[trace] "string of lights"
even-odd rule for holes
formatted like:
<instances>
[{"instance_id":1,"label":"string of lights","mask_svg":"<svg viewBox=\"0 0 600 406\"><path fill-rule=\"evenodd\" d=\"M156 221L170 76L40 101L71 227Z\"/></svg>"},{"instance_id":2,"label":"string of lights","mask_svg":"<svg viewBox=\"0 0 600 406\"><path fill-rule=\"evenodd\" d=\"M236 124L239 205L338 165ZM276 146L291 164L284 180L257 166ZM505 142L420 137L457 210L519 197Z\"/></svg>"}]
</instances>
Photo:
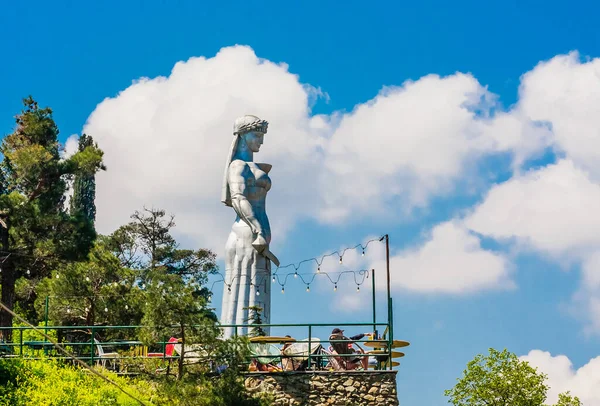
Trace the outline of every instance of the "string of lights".
<instances>
[{"instance_id":1,"label":"string of lights","mask_svg":"<svg viewBox=\"0 0 600 406\"><path fill-rule=\"evenodd\" d=\"M281 287L281 294L285 293L285 286L290 276L295 279L300 278L301 282L306 286L306 291L310 293L310 284L313 283L317 275L322 275L328 279L330 283L334 285L334 293L338 288L338 284L343 274L352 274L357 292L360 292L360 286L368 278L369 270L361 270L355 271L347 270L343 271L327 272L323 271L321 267L326 258L337 256L339 259L339 264L343 265L343 258L346 252L360 248L362 256L365 256L367 250L370 244L374 242L381 242L385 236L369 240L365 243L359 243L352 247L348 247L325 254L320 257L315 257L303 259L299 262L277 267L272 276L272 283L278 283ZM267 275L252 275L244 274L236 275L228 281L222 273L217 274L222 278L213 282L210 290L211 292L216 284L222 282L227 286L229 294L236 279L250 278L249 286L256 287L255 293L258 297L260 294L260 287L264 285ZM299 273L298 271L304 264L313 262L317 265L317 269L315 273ZM38 258L25 254L9 252L0 263L0 273L1 271L1 266L12 254L26 256L35 258L34 265L37 262ZM279 273L280 269L284 269L294 267L294 272L290 272L286 274ZM113 297L115 296L96 295L95 298ZM56 279L60 279L60 273L55 274ZM85 277L86 282L90 282L89 276ZM329 275L337 274L337 278L333 278ZM108 309L105 305L104 311L108 313ZM118 286L118 282L114 282L114 287ZM145 289L145 283L140 288ZM74 298L82 296L69 296ZM8 253L1 250L0 253ZM124 309L128 309L127 303ZM66 311L70 314L70 308ZM87 306L84 310L88 311ZM25 273L29 274L29 270ZM255 280L251 280L254 276Z\"/></svg>"},{"instance_id":2,"label":"string of lights","mask_svg":"<svg viewBox=\"0 0 600 406\"><path fill-rule=\"evenodd\" d=\"M305 259L297 263L292 263L278 267L273 274L277 274L279 270L291 267L297 272L304 263L314 262L317 266L317 272L320 272L320 268L326 258L331 257L337 255L339 258L339 263L342 264L343 262L343 257L347 251L351 250L355 250L359 247L362 251L361 255L364 257L368 247L372 242L381 242L384 237L379 237L367 241L364 245L361 243L351 247L344 248L343 250L331 252L320 257L314 257Z\"/></svg>"},{"instance_id":3,"label":"string of lights","mask_svg":"<svg viewBox=\"0 0 600 406\"><path fill-rule=\"evenodd\" d=\"M314 281L317 275L324 275L334 287L333 290L337 291L339 281L344 274L352 274L357 288L357 292L360 292L360 286L368 276L369 270L350 271L352 270L329 272L322 271L321 267L326 258L336 256L339 258L339 264L342 265L344 256L348 251L355 250L360 248L362 256L365 256L367 249L372 242L381 242L384 237L372 239L363 244L362 243L326 254L318 257L307 258L297 263L291 263L283 266L279 266L272 274L272 283L278 283L281 287L281 293L285 293L285 286L290 276L294 276L294 279L300 278L302 284L306 285L306 291L310 293L310 286ZM213 282L210 289L212 291L216 283L224 282L230 295L236 280L243 281L243 286L256 287L255 291L255 295L259 296L261 288L267 277L263 274L241 274L235 275L229 279L221 273L218 273L220 279ZM298 271L304 264L313 262L318 265L315 273L299 273ZM279 273L281 269L291 268L295 270L286 274ZM337 274L337 278L331 278L332 274Z\"/></svg>"},{"instance_id":4,"label":"string of lights","mask_svg":"<svg viewBox=\"0 0 600 406\"><path fill-rule=\"evenodd\" d=\"M369 270L363 270L354 271L350 270L329 272L321 271L317 273L303 273L293 272L283 275L279 275L273 274L272 278L272 282L280 285L282 289L282 293L285 293L285 286L289 277L292 276L296 279L299 278L306 287L306 291L310 293L310 284L312 284L317 276L321 275L327 278L330 283L334 285L334 291L337 291L338 285L343 274L352 274L355 283L357 287L357 292L360 292L360 287L369 276ZM228 293L231 293L234 282L237 279L242 279L249 276L252 277L252 275L245 274L237 275L229 281L226 280L220 272L221 279L220 279L213 282L210 290L212 291L215 284L222 282L228 287ZM256 288L255 294L260 297L260 288L268 277L264 276L258 276L255 281L250 281L249 285ZM333 275L337 273L337 278L333 278L329 275Z\"/></svg>"}]
</instances>

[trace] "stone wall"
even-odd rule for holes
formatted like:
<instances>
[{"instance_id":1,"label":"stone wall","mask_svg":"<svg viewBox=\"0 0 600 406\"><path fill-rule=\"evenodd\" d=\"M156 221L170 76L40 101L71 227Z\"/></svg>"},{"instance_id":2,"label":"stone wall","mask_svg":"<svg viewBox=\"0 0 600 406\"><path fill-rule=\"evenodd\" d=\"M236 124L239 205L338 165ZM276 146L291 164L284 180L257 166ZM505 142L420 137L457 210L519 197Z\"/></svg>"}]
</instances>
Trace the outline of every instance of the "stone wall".
<instances>
[{"instance_id":1,"label":"stone wall","mask_svg":"<svg viewBox=\"0 0 600 406\"><path fill-rule=\"evenodd\" d=\"M325 371L295 372L273 373L255 372L247 374L245 380L246 391L256 395L269 392L275 399L274 404L278 406L307 405L346 406L353 405L399 405L396 390L396 371L346 371L340 372Z\"/></svg>"}]
</instances>

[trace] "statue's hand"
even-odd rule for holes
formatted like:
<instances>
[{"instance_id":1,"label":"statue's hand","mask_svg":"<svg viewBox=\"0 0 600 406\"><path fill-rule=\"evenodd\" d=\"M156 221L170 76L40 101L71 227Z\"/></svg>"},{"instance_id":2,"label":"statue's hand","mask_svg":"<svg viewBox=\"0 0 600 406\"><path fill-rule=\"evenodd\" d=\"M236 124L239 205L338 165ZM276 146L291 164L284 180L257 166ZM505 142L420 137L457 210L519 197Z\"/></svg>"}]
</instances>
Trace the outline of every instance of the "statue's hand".
<instances>
[{"instance_id":1,"label":"statue's hand","mask_svg":"<svg viewBox=\"0 0 600 406\"><path fill-rule=\"evenodd\" d=\"M267 247L268 249L268 244L264 237L260 234L259 233L253 242L252 241L252 246L260 253L262 253Z\"/></svg>"}]
</instances>

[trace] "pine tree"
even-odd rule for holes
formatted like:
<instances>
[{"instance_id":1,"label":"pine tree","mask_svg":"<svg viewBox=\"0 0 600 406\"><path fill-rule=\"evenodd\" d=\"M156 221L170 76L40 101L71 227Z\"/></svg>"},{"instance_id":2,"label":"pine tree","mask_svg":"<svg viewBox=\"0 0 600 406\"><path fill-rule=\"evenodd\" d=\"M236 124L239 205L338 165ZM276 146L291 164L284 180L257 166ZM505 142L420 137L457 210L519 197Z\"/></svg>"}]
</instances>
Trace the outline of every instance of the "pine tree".
<instances>
[{"instance_id":1,"label":"pine tree","mask_svg":"<svg viewBox=\"0 0 600 406\"><path fill-rule=\"evenodd\" d=\"M70 204L70 214L73 216L81 216L92 224L94 224L96 215L95 196L96 192L95 177L95 173L81 173L76 175L73 185L73 195ZM97 144L94 142L93 137L83 134L79 139L78 152L83 153L87 147L92 147L97 148Z\"/></svg>"},{"instance_id":2,"label":"pine tree","mask_svg":"<svg viewBox=\"0 0 600 406\"><path fill-rule=\"evenodd\" d=\"M58 138L59 132L50 108L40 108L34 99L30 97L23 100L24 108L16 117L15 131L3 138L0 147L2 158L0 165L0 266L1 301L10 308L15 308L15 287L19 278L32 285L47 275L62 261L86 257L94 241L89 236L90 229L65 211L64 204L67 181L77 175L92 175L102 168L102 151L95 146L89 146L66 159L61 159ZM0 327L12 327L12 317L8 312L0 311ZM25 313L32 311L35 298L35 289L30 289L33 293L24 300Z\"/></svg>"}]
</instances>

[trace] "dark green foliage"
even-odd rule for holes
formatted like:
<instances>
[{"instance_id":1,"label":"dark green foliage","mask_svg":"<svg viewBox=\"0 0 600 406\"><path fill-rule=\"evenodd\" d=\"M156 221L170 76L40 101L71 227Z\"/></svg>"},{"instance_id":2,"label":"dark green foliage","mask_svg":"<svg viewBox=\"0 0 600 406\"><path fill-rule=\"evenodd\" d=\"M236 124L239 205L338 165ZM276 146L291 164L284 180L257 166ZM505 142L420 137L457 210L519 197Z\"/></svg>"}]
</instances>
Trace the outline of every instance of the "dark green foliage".
<instances>
[{"instance_id":1,"label":"dark green foliage","mask_svg":"<svg viewBox=\"0 0 600 406\"><path fill-rule=\"evenodd\" d=\"M249 324L257 326L251 328L248 335L251 337L262 336L266 336L266 333L262 327L259 326L263 324L263 321L261 315L263 308L259 306L250 306L243 309L250 311L249 312L249 318L243 321Z\"/></svg>"},{"instance_id":2,"label":"dark green foliage","mask_svg":"<svg viewBox=\"0 0 600 406\"><path fill-rule=\"evenodd\" d=\"M47 303L49 323L71 326L144 325L149 327L136 330L107 330L97 327L96 338L105 341L122 338L142 339L150 348L171 335L180 339L180 353L193 352L200 353L201 361L188 365L181 356L176 368L162 358L140 362L144 379L131 380L108 375L148 405L267 405L268 401L251 399L244 390L241 373L249 355L246 338L221 340L216 316L209 306L211 292L205 286L209 274L217 271L214 254L208 250L181 249L171 234L175 225L173 216L167 216L164 210L145 209L132 215L132 221L117 230L110 236L97 236L94 229L95 209L95 174L105 168L102 162L103 154L91 137L85 134L80 138L78 151L70 157L61 157L57 128L50 108L40 108L32 98L26 98L22 112L16 117L16 129L0 142L0 271L1 300L35 325L42 325ZM0 359L0 405L128 405L139 404L108 383L76 368L49 360L36 360ZM59 341L87 342L91 339L89 330L75 328L65 331L50 330L50 337ZM15 343L1 327L13 326L12 316L0 311L0 338ZM65 208L65 195L71 180L74 189L69 208ZM43 340L39 333L28 331L23 334L23 340ZM91 351L90 346L73 346L68 351ZM147 362L161 365L144 369ZM31 349L24 349L23 354L30 355ZM257 313L256 325L262 323ZM118 348L123 353L131 350Z\"/></svg>"},{"instance_id":3,"label":"dark green foliage","mask_svg":"<svg viewBox=\"0 0 600 406\"><path fill-rule=\"evenodd\" d=\"M208 250L201 249L197 250L180 249L170 232L175 225L174 216L167 216L165 210L155 209L145 209L141 212L136 211L131 217L133 221L117 230L111 237L112 248L123 264L132 268L136 275L137 287L142 291L143 313L142 324L151 327L141 332L141 338L147 342L155 342L175 334L184 342L191 340L198 342L205 342L216 339L219 333L215 324L217 317L207 306L211 292L203 286L207 282L209 274L217 271L214 254ZM180 378L183 373L183 359L180 359L178 371Z\"/></svg>"},{"instance_id":4,"label":"dark green foliage","mask_svg":"<svg viewBox=\"0 0 600 406\"><path fill-rule=\"evenodd\" d=\"M45 279L37 286L38 298L35 304L40 315L45 305L45 297L49 295L49 318L59 325L100 325L139 324L141 317L141 311L134 306L138 301L130 297L135 294L131 291L135 280L134 272L121 266L119 260L106 247L106 238L101 237L95 244L86 261L68 263L53 272L50 278Z\"/></svg>"},{"instance_id":5,"label":"dark green foliage","mask_svg":"<svg viewBox=\"0 0 600 406\"><path fill-rule=\"evenodd\" d=\"M0 149L3 158L0 167L0 247L2 258L0 280L2 287L2 301L10 307L15 305L15 286L20 278L27 280L21 285L33 287L61 262L85 258L92 245L94 236L93 231L76 217L69 215L64 206L67 181L75 176L91 176L103 168L102 160L103 152L95 146L89 146L65 160L60 158L60 145L57 139L58 129L52 117L52 109L40 107L31 97L24 100L24 109L16 118L16 126L13 133L3 138ZM32 294L20 298L20 308L29 319L36 319L33 308L35 289L24 290ZM12 318L7 312L0 312L0 326L11 326Z\"/></svg>"},{"instance_id":6,"label":"dark green foliage","mask_svg":"<svg viewBox=\"0 0 600 406\"><path fill-rule=\"evenodd\" d=\"M80 173L75 176L73 184L73 195L70 202L70 214L75 217L80 216L93 225L96 216L95 195L96 190L94 173ZM84 134L79 138L78 151L83 154L92 153L97 146L92 137Z\"/></svg>"},{"instance_id":7,"label":"dark green foliage","mask_svg":"<svg viewBox=\"0 0 600 406\"><path fill-rule=\"evenodd\" d=\"M227 340L209 340L204 343L203 347L213 360L214 365L227 367L220 375L208 374L202 371L203 363L199 364L196 369L189 367L183 376L176 380L165 377L159 377L158 381L161 385L161 406L175 405L196 406L227 406L231 405L248 406L263 406L270 405L272 400L268 395L257 398L251 397L245 390L240 370L246 368L245 362L250 354L247 340L244 336Z\"/></svg>"}]
</instances>

